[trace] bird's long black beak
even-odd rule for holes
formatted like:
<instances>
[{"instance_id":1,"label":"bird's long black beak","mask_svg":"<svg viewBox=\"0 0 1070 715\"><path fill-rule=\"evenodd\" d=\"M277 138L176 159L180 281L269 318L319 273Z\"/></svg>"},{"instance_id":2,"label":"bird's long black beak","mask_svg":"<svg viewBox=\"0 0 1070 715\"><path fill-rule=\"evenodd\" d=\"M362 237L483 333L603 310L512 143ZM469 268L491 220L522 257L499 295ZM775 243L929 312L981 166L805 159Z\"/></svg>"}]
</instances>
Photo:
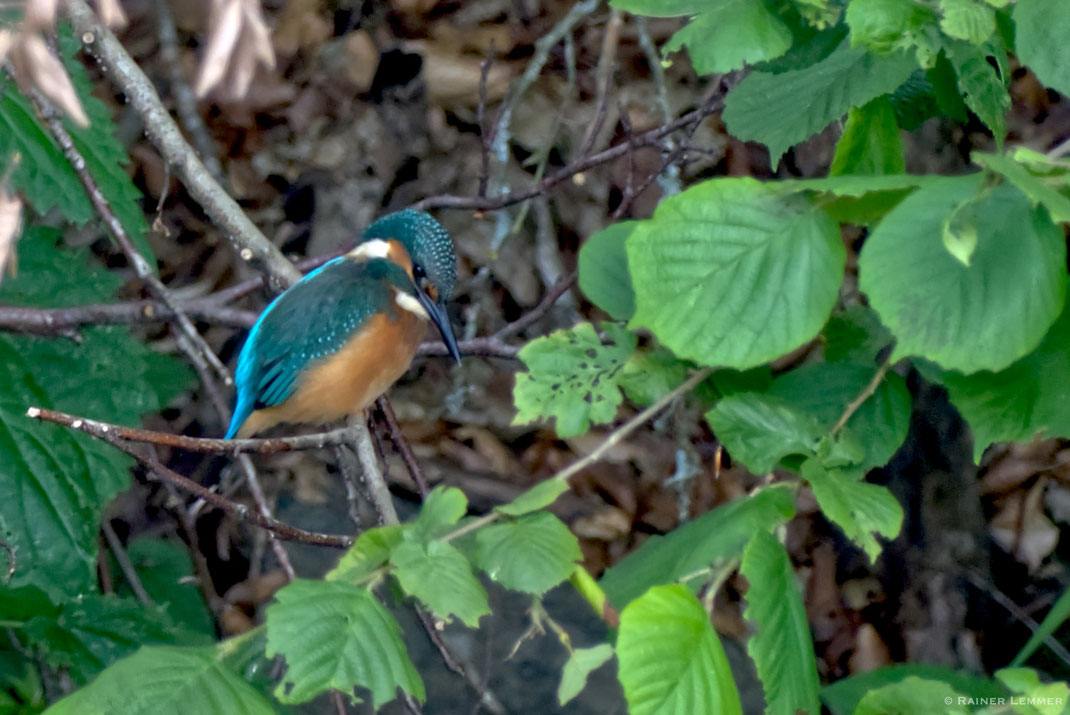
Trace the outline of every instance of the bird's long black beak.
<instances>
[{"instance_id":1,"label":"bird's long black beak","mask_svg":"<svg viewBox=\"0 0 1070 715\"><path fill-rule=\"evenodd\" d=\"M435 301L417 286L416 294L418 299L439 331L449 353L457 363L461 364L461 358L456 338L444 303Z\"/></svg>"}]
</instances>

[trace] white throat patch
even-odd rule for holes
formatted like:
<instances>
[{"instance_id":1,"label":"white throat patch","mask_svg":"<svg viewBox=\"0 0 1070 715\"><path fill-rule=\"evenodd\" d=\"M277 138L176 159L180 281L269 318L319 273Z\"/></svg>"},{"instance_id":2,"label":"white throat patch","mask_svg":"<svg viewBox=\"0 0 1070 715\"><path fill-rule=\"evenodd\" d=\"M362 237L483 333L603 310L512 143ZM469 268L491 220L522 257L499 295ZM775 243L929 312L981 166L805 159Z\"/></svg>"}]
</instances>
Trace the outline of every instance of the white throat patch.
<instances>
[{"instance_id":1,"label":"white throat patch","mask_svg":"<svg viewBox=\"0 0 1070 715\"><path fill-rule=\"evenodd\" d=\"M362 243L347 253L348 257L359 260L367 260L379 258L388 258L390 247L388 242L380 239L374 239Z\"/></svg>"},{"instance_id":2,"label":"white throat patch","mask_svg":"<svg viewBox=\"0 0 1070 715\"><path fill-rule=\"evenodd\" d=\"M429 321L430 317L420 301L407 293L400 291L396 291L396 303L403 309L418 316L422 319Z\"/></svg>"}]
</instances>

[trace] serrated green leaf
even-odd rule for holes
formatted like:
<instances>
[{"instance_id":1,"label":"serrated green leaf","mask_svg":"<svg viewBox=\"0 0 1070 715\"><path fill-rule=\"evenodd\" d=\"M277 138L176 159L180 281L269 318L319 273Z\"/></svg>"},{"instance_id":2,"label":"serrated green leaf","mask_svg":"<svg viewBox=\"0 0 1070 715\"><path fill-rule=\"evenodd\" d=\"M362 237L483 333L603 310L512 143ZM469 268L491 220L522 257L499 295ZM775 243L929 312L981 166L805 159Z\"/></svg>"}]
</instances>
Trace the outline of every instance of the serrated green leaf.
<instances>
[{"instance_id":1,"label":"serrated green leaf","mask_svg":"<svg viewBox=\"0 0 1070 715\"><path fill-rule=\"evenodd\" d=\"M419 600L438 618L449 622L454 615L471 628L477 627L481 617L490 613L486 592L474 574L467 558L452 545L439 541L433 541L428 544L404 542L395 547L390 556L390 563L394 568L393 573L404 591Z\"/></svg>"},{"instance_id":2,"label":"serrated green leaf","mask_svg":"<svg viewBox=\"0 0 1070 715\"><path fill-rule=\"evenodd\" d=\"M911 715L915 713L937 711L950 715L967 714L971 710L959 702L961 695L948 684L941 681L923 679L915 676L909 676L899 682L888 685L868 693L862 698L853 715Z\"/></svg>"},{"instance_id":3,"label":"serrated green leaf","mask_svg":"<svg viewBox=\"0 0 1070 715\"><path fill-rule=\"evenodd\" d=\"M1015 28L1015 53L1021 62L1029 67L1043 84L1056 90L1066 96L1070 96L1070 43L1066 42L1070 34L1070 8L1061 3L1053 3L1048 0L1018 0L1014 6L1013 17Z\"/></svg>"},{"instance_id":4,"label":"serrated green leaf","mask_svg":"<svg viewBox=\"0 0 1070 715\"><path fill-rule=\"evenodd\" d=\"M815 455L820 439L826 431L816 419L779 398L758 393L738 393L724 398L705 416L718 439L725 447L733 459L743 464L754 474L767 474L787 455Z\"/></svg>"},{"instance_id":5,"label":"serrated green leaf","mask_svg":"<svg viewBox=\"0 0 1070 715\"><path fill-rule=\"evenodd\" d=\"M689 364L682 361L669 351L662 347L635 353L624 366L619 379L620 386L631 401L641 406L648 406L677 387L687 379L689 371Z\"/></svg>"},{"instance_id":6,"label":"serrated green leaf","mask_svg":"<svg viewBox=\"0 0 1070 715\"><path fill-rule=\"evenodd\" d=\"M723 73L742 68L746 65L773 59L782 55L792 46L792 31L778 16L769 10L764 0L713 0L705 5L704 11L683 28L675 33L662 50L666 53L676 51L686 44L693 68L699 75Z\"/></svg>"},{"instance_id":7,"label":"serrated green leaf","mask_svg":"<svg viewBox=\"0 0 1070 715\"><path fill-rule=\"evenodd\" d=\"M823 331L826 361L832 363L847 363L868 366L876 365L881 351L890 347L893 341L891 334L871 308L859 304L855 304L845 309L841 314L832 317Z\"/></svg>"},{"instance_id":8,"label":"serrated green leaf","mask_svg":"<svg viewBox=\"0 0 1070 715\"><path fill-rule=\"evenodd\" d=\"M1070 222L1070 198L1045 182L1042 178L1031 173L1028 168L1010 156L980 153L975 152L971 157L972 161L1003 178L1014 185L1032 201L1034 205L1041 204L1047 209L1055 222Z\"/></svg>"},{"instance_id":9,"label":"serrated green leaf","mask_svg":"<svg viewBox=\"0 0 1070 715\"><path fill-rule=\"evenodd\" d=\"M992 189L971 205L979 241L968 268L947 253L940 238L945 218L960 205L975 198L981 190L981 176L974 175L929 182L926 191L914 193L893 209L868 237L859 257L860 287L868 296L871 304L897 339L892 359L913 355L933 360L944 367L965 372L1002 369L1035 348L1062 309L1066 291L1065 272L1066 250L1061 230L1054 225L1043 210L1031 208L1028 200L1013 186L1003 185ZM1008 234L1016 237L1012 245L1006 241Z\"/></svg>"},{"instance_id":10,"label":"serrated green leaf","mask_svg":"<svg viewBox=\"0 0 1070 715\"><path fill-rule=\"evenodd\" d=\"M845 20L851 31L851 46L866 48L881 53L915 49L919 44L927 44L933 41L929 36L931 30L935 30L936 16L931 10L920 4L909 0L854 0L847 5Z\"/></svg>"},{"instance_id":11,"label":"serrated green leaf","mask_svg":"<svg viewBox=\"0 0 1070 715\"><path fill-rule=\"evenodd\" d=\"M887 488L864 482L862 470L852 469L826 468L816 459L811 458L801 465L801 475L810 485L824 515L842 529L847 536L865 551L871 562L875 562L881 551L881 546L874 536L874 532L889 539L895 538L900 530L903 518L902 507Z\"/></svg>"},{"instance_id":12,"label":"serrated green leaf","mask_svg":"<svg viewBox=\"0 0 1070 715\"><path fill-rule=\"evenodd\" d=\"M509 503L496 507L495 510L509 516L520 516L543 508L550 505L563 493L569 489L568 483L562 479L551 478L543 481L527 490Z\"/></svg>"},{"instance_id":13,"label":"serrated green leaf","mask_svg":"<svg viewBox=\"0 0 1070 715\"><path fill-rule=\"evenodd\" d=\"M1006 111L1011 107L1011 99L1007 89L1008 78L989 62L988 57L1005 62L1005 57L999 57L1002 50L988 44L980 47L961 41L949 44L949 57L958 78L958 86L967 106L993 133L997 147L1001 147L1006 135Z\"/></svg>"},{"instance_id":14,"label":"serrated green leaf","mask_svg":"<svg viewBox=\"0 0 1070 715\"><path fill-rule=\"evenodd\" d=\"M356 583L369 574L387 563L391 550L399 544L407 527L399 524L392 524L366 530L360 534L354 543L341 558L336 566L324 576L328 580L341 580L350 583Z\"/></svg>"},{"instance_id":15,"label":"serrated green leaf","mask_svg":"<svg viewBox=\"0 0 1070 715\"><path fill-rule=\"evenodd\" d=\"M190 713L227 713L233 715L273 715L275 711L272 705L251 686L220 663L213 648L156 647L142 647L136 654L117 662L86 687L59 701L45 712L49 715L186 715Z\"/></svg>"},{"instance_id":16,"label":"serrated green leaf","mask_svg":"<svg viewBox=\"0 0 1070 715\"><path fill-rule=\"evenodd\" d=\"M614 654L612 646L606 643L590 648L582 648L573 650L563 668L561 681L557 692L558 702L563 706L576 697L585 687L589 675L611 659Z\"/></svg>"},{"instance_id":17,"label":"serrated green leaf","mask_svg":"<svg viewBox=\"0 0 1070 715\"><path fill-rule=\"evenodd\" d=\"M1036 438L1070 437L1070 307L1064 306L1062 313L1036 350L998 372L980 371L970 375L921 367L927 378L940 382L947 388L951 401L969 424L974 438L974 460L979 461L986 448L994 442L1015 441L1029 442Z\"/></svg>"},{"instance_id":18,"label":"serrated green leaf","mask_svg":"<svg viewBox=\"0 0 1070 715\"><path fill-rule=\"evenodd\" d=\"M467 513L467 498L459 488L437 485L425 498L417 517L405 532L405 538L425 543L447 533Z\"/></svg>"},{"instance_id":19,"label":"serrated green leaf","mask_svg":"<svg viewBox=\"0 0 1070 715\"><path fill-rule=\"evenodd\" d=\"M615 607L621 608L653 586L672 582L694 574L707 567L722 567L732 559L738 558L747 542L757 530L770 531L794 516L794 492L790 485L784 484L761 488L745 497L720 506L682 525L668 534L651 536L637 549L606 571L599 583Z\"/></svg>"},{"instance_id":20,"label":"serrated green leaf","mask_svg":"<svg viewBox=\"0 0 1070 715\"><path fill-rule=\"evenodd\" d=\"M180 627L159 607L146 607L134 598L123 598L113 595L86 594L80 598L62 603L54 614L37 616L26 621L19 629L30 645L51 666L64 669L76 683L82 684L111 663L146 644L167 644L200 645L211 642L214 636L202 633L198 634Z\"/></svg>"},{"instance_id":21,"label":"serrated green leaf","mask_svg":"<svg viewBox=\"0 0 1070 715\"><path fill-rule=\"evenodd\" d=\"M625 241L638 222L634 221L626 221L612 225L593 235L582 246L578 258L578 279L580 289L594 304L606 312L615 320L629 320L634 312L634 296L628 271Z\"/></svg>"},{"instance_id":22,"label":"serrated green leaf","mask_svg":"<svg viewBox=\"0 0 1070 715\"><path fill-rule=\"evenodd\" d=\"M540 596L569 577L582 555L576 538L558 518L547 512L536 512L502 523L493 524L478 531L476 537L476 559L479 566L493 580L508 588Z\"/></svg>"},{"instance_id":23,"label":"serrated green leaf","mask_svg":"<svg viewBox=\"0 0 1070 715\"><path fill-rule=\"evenodd\" d=\"M844 175L869 174L876 175L904 173L905 169L902 140L894 111L887 97L879 97L858 108L851 109L829 170L830 175Z\"/></svg>"},{"instance_id":24,"label":"serrated green leaf","mask_svg":"<svg viewBox=\"0 0 1070 715\"><path fill-rule=\"evenodd\" d=\"M915 66L913 58L903 52L879 57L864 50L842 46L826 58L811 66L774 75L761 72L752 72L727 96L723 118L730 133L741 140L761 142L769 147L771 162L774 167L787 149L820 131L855 107L894 90L909 77Z\"/></svg>"},{"instance_id":25,"label":"serrated green leaf","mask_svg":"<svg viewBox=\"0 0 1070 715\"><path fill-rule=\"evenodd\" d=\"M777 196L778 189L748 178L708 180L662 202L651 219L640 223L626 242L637 307L631 326L648 328L679 357L707 365L747 369L783 355L813 337L824 324L838 294L846 256L837 224L804 198Z\"/></svg>"},{"instance_id":26,"label":"serrated green leaf","mask_svg":"<svg viewBox=\"0 0 1070 715\"><path fill-rule=\"evenodd\" d=\"M940 666L920 664L898 664L852 675L822 688L821 697L833 715L852 715L862 698L868 693L889 685L901 682L909 677L946 682L957 692L968 693L974 698L993 698L1006 696L1007 691L986 678ZM944 700L937 700L936 708L942 704Z\"/></svg>"},{"instance_id":27,"label":"serrated green leaf","mask_svg":"<svg viewBox=\"0 0 1070 715\"><path fill-rule=\"evenodd\" d=\"M1012 667L999 670L994 674L996 679L1013 692L1021 696L1012 705L1015 711L1024 715L1061 715L1066 712L1066 704L1070 698L1070 686L1065 682L1042 683L1037 672L1033 669Z\"/></svg>"},{"instance_id":28,"label":"serrated green leaf","mask_svg":"<svg viewBox=\"0 0 1070 715\"><path fill-rule=\"evenodd\" d=\"M816 713L820 711L818 696L819 682L807 614L788 554L778 540L767 531L758 531L745 548L740 569L749 585L746 595L747 606L743 615L754 630L747 644L747 650L755 664L765 695L767 714L782 713L789 715L799 712Z\"/></svg>"},{"instance_id":29,"label":"serrated green leaf","mask_svg":"<svg viewBox=\"0 0 1070 715\"><path fill-rule=\"evenodd\" d=\"M996 30L995 13L990 6L978 0L940 0L939 6L941 14L940 26L944 33L953 38L963 40L975 45L979 45L989 39Z\"/></svg>"},{"instance_id":30,"label":"serrated green leaf","mask_svg":"<svg viewBox=\"0 0 1070 715\"><path fill-rule=\"evenodd\" d=\"M867 386L876 371L876 366L821 363L811 363L787 372L777 378L767 394L814 418L823 432L828 432L836 423L850 402L857 398ZM854 413L846 424L849 433L859 440L864 447L864 455L859 463L860 468L866 469L886 464L904 441L909 427L911 410L911 398L905 382L899 375L888 373L874 392Z\"/></svg>"},{"instance_id":31,"label":"serrated green leaf","mask_svg":"<svg viewBox=\"0 0 1070 715\"><path fill-rule=\"evenodd\" d=\"M581 323L571 329L555 331L548 336L531 341L517 355L529 371L517 374L513 395L517 413L512 424L526 424L541 419L556 419L556 433L562 437L576 436L587 431L592 423L612 422L622 398L617 382L619 372L635 349L637 338L628 331L611 324L602 325L613 342L604 346L590 323Z\"/></svg>"},{"instance_id":32,"label":"serrated green leaf","mask_svg":"<svg viewBox=\"0 0 1070 715\"><path fill-rule=\"evenodd\" d=\"M339 581L314 581L298 579L276 593L276 602L267 608L267 656L283 655L288 668L275 693L281 703L300 703L333 689L352 695L357 687L370 689L375 708L395 698L398 687L423 702L425 695L424 686L406 651L398 624L369 590Z\"/></svg>"},{"instance_id":33,"label":"serrated green leaf","mask_svg":"<svg viewBox=\"0 0 1070 715\"><path fill-rule=\"evenodd\" d=\"M726 715L738 715L742 710L727 658L706 612L691 591L681 584L652 587L647 593L628 604L622 611L616 649L619 665L619 679L623 686L631 715L674 715L678 713L722 713Z\"/></svg>"}]
</instances>

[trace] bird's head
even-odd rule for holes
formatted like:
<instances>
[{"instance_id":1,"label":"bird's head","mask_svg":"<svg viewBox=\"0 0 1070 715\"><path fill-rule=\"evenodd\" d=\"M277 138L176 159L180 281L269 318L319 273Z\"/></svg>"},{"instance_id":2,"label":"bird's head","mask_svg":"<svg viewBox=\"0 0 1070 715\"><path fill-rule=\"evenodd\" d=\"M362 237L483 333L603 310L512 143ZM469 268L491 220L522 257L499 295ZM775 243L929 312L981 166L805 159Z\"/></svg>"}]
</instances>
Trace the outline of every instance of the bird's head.
<instances>
[{"instance_id":1,"label":"bird's head","mask_svg":"<svg viewBox=\"0 0 1070 715\"><path fill-rule=\"evenodd\" d=\"M456 258L451 237L442 225L427 213L407 209L380 217L367 228L353 254L387 258L402 266L413 278L415 296L439 330L450 354L459 363L460 357L455 336L445 306L453 291L456 278ZM398 243L404 252L396 250Z\"/></svg>"}]
</instances>

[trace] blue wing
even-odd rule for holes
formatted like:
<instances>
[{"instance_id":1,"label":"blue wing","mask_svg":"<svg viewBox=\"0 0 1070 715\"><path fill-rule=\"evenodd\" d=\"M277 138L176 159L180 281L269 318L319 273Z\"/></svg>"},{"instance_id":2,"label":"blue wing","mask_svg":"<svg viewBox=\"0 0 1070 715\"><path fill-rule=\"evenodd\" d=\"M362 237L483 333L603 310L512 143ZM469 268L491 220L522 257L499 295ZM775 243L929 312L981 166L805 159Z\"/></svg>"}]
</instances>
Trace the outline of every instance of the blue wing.
<instances>
[{"instance_id":1,"label":"blue wing","mask_svg":"<svg viewBox=\"0 0 1070 715\"><path fill-rule=\"evenodd\" d=\"M389 261L380 259L357 262L342 257L331 261L304 277L272 302L254 325L240 354L236 372L237 404L226 438L233 438L252 411L281 404L294 393L299 377L309 364L333 354L343 347L369 317L382 310L394 310L392 285L400 287L411 281L402 269Z\"/></svg>"}]
</instances>

